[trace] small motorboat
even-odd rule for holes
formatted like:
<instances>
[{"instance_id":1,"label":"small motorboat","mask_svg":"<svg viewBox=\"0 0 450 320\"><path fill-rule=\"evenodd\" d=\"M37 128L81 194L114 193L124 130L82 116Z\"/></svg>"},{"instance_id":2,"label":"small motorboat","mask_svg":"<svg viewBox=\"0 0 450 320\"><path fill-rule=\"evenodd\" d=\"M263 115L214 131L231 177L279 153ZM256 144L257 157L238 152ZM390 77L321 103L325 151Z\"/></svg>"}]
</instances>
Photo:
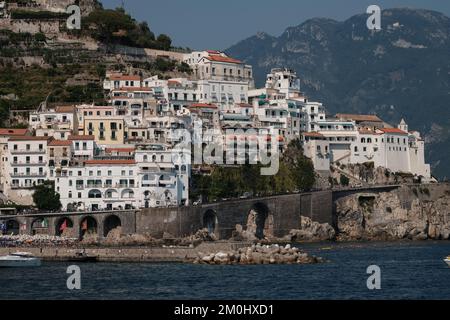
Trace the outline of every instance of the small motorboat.
<instances>
[{"instance_id":1,"label":"small motorboat","mask_svg":"<svg viewBox=\"0 0 450 320\"><path fill-rule=\"evenodd\" d=\"M37 267L41 266L41 261L39 258L35 257L30 253L26 252L15 252L17 253L12 253L6 256L1 256L0 259L0 268L11 268L32 267Z\"/></svg>"},{"instance_id":2,"label":"small motorboat","mask_svg":"<svg viewBox=\"0 0 450 320\"><path fill-rule=\"evenodd\" d=\"M98 257L96 256L90 256L88 255L84 252L77 252L75 256L70 258L69 261L70 262L96 262L98 261Z\"/></svg>"},{"instance_id":3,"label":"small motorboat","mask_svg":"<svg viewBox=\"0 0 450 320\"><path fill-rule=\"evenodd\" d=\"M443 260L445 261L443 262L446 262L449 267L450 265L450 256L449 256Z\"/></svg>"}]
</instances>

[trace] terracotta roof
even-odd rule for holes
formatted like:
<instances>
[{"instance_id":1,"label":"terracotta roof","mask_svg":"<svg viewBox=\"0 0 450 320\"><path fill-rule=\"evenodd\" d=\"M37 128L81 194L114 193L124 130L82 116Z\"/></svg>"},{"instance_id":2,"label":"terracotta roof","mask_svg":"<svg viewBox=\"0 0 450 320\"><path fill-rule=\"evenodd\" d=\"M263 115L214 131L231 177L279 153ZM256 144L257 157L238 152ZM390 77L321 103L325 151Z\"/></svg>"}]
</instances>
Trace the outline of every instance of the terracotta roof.
<instances>
[{"instance_id":1,"label":"terracotta roof","mask_svg":"<svg viewBox=\"0 0 450 320\"><path fill-rule=\"evenodd\" d=\"M67 140L53 140L47 145L52 146L71 146L72 142Z\"/></svg>"},{"instance_id":2,"label":"terracotta roof","mask_svg":"<svg viewBox=\"0 0 450 320\"><path fill-rule=\"evenodd\" d=\"M217 109L217 106L215 104L199 103L195 103L188 107L189 108L208 108Z\"/></svg>"},{"instance_id":3,"label":"terracotta roof","mask_svg":"<svg viewBox=\"0 0 450 320\"><path fill-rule=\"evenodd\" d=\"M95 136L91 135L72 135L68 137L68 140L95 140Z\"/></svg>"},{"instance_id":4,"label":"terracotta roof","mask_svg":"<svg viewBox=\"0 0 450 320\"><path fill-rule=\"evenodd\" d=\"M129 91L127 92L134 91L153 91L153 89L148 87L120 87L122 88L112 90L113 92L116 91Z\"/></svg>"},{"instance_id":5,"label":"terracotta roof","mask_svg":"<svg viewBox=\"0 0 450 320\"><path fill-rule=\"evenodd\" d=\"M87 165L131 165L136 164L135 160L88 160L84 163Z\"/></svg>"},{"instance_id":6,"label":"terracotta roof","mask_svg":"<svg viewBox=\"0 0 450 320\"><path fill-rule=\"evenodd\" d=\"M220 54L220 51L214 50L206 50L207 53L212 54Z\"/></svg>"},{"instance_id":7,"label":"terracotta roof","mask_svg":"<svg viewBox=\"0 0 450 320\"><path fill-rule=\"evenodd\" d=\"M210 55L205 58L211 61L228 63L241 64L243 63L239 60L233 58L220 56L221 55Z\"/></svg>"},{"instance_id":8,"label":"terracotta roof","mask_svg":"<svg viewBox=\"0 0 450 320\"><path fill-rule=\"evenodd\" d=\"M139 81L142 79L138 76L128 75L114 75L110 77L110 80L114 80L133 81Z\"/></svg>"},{"instance_id":9,"label":"terracotta roof","mask_svg":"<svg viewBox=\"0 0 450 320\"><path fill-rule=\"evenodd\" d=\"M14 129L0 128L0 135L5 136L23 136L27 134L28 133L28 129Z\"/></svg>"},{"instance_id":10,"label":"terracotta roof","mask_svg":"<svg viewBox=\"0 0 450 320\"><path fill-rule=\"evenodd\" d=\"M305 132L301 134L305 137L317 137L324 138L324 137L321 133L315 132Z\"/></svg>"},{"instance_id":11,"label":"terracotta roof","mask_svg":"<svg viewBox=\"0 0 450 320\"><path fill-rule=\"evenodd\" d=\"M363 129L359 129L358 131L360 134L373 135L378 135L381 133L378 133L372 130Z\"/></svg>"},{"instance_id":12,"label":"terracotta roof","mask_svg":"<svg viewBox=\"0 0 450 320\"><path fill-rule=\"evenodd\" d=\"M75 111L75 107L73 106L59 106L61 107L57 107L55 110L56 113L73 113Z\"/></svg>"},{"instance_id":13,"label":"terracotta roof","mask_svg":"<svg viewBox=\"0 0 450 320\"><path fill-rule=\"evenodd\" d=\"M135 148L133 147L131 148L107 148L106 147L105 152L109 153L116 152L134 152L135 150Z\"/></svg>"},{"instance_id":14,"label":"terracotta roof","mask_svg":"<svg viewBox=\"0 0 450 320\"><path fill-rule=\"evenodd\" d=\"M348 120L352 120L360 122L360 121L375 122L383 122L378 116L374 115L353 114L344 114L338 113L340 114L336 114L336 118Z\"/></svg>"},{"instance_id":15,"label":"terracotta roof","mask_svg":"<svg viewBox=\"0 0 450 320\"><path fill-rule=\"evenodd\" d=\"M51 137L41 136L14 136L10 138L9 141L47 141L52 139Z\"/></svg>"},{"instance_id":16,"label":"terracotta roof","mask_svg":"<svg viewBox=\"0 0 450 320\"><path fill-rule=\"evenodd\" d=\"M385 133L390 133L397 134L408 135L408 133L400 129L396 128L381 128L380 130Z\"/></svg>"},{"instance_id":17,"label":"terracotta roof","mask_svg":"<svg viewBox=\"0 0 450 320\"><path fill-rule=\"evenodd\" d=\"M87 109L88 110L90 109L95 110L108 109L112 109L115 107L111 106L97 106L87 105L81 106L82 105L78 106L77 105L77 109L81 109L83 110Z\"/></svg>"}]
</instances>

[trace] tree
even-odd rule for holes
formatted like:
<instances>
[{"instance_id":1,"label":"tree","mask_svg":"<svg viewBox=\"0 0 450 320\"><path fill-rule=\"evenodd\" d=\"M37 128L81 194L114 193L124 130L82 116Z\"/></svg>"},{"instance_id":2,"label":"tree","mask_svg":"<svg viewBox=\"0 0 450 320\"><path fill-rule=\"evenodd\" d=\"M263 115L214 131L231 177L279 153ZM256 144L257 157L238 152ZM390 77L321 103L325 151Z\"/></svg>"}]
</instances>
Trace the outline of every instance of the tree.
<instances>
[{"instance_id":1,"label":"tree","mask_svg":"<svg viewBox=\"0 0 450 320\"><path fill-rule=\"evenodd\" d=\"M310 190L313 186L315 182L315 174L314 167L312 161L308 158L304 156L302 147L299 139L295 139L290 142L286 150L283 155L282 160L288 167L292 175L295 184L298 190L305 191Z\"/></svg>"},{"instance_id":2,"label":"tree","mask_svg":"<svg viewBox=\"0 0 450 320\"><path fill-rule=\"evenodd\" d=\"M172 41L170 37L164 34L160 34L157 38L157 42L159 46L162 50L169 50L171 47Z\"/></svg>"},{"instance_id":3,"label":"tree","mask_svg":"<svg viewBox=\"0 0 450 320\"><path fill-rule=\"evenodd\" d=\"M350 182L349 178L346 176L341 174L340 177L340 184L343 186L348 186Z\"/></svg>"},{"instance_id":4,"label":"tree","mask_svg":"<svg viewBox=\"0 0 450 320\"><path fill-rule=\"evenodd\" d=\"M42 210L55 211L60 210L61 206L60 195L54 191L54 183L50 181L47 181L42 184L36 187L33 196L33 200L38 209Z\"/></svg>"}]
</instances>

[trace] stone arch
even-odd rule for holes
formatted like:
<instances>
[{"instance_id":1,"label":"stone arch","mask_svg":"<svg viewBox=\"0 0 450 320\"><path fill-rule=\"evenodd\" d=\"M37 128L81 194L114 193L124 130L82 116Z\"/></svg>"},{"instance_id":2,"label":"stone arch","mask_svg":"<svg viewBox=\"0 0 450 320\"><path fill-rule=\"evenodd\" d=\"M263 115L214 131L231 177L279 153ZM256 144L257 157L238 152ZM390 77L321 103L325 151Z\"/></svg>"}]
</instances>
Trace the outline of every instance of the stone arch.
<instances>
[{"instance_id":1,"label":"stone arch","mask_svg":"<svg viewBox=\"0 0 450 320\"><path fill-rule=\"evenodd\" d=\"M214 210L210 209L203 214L203 228L208 230L209 233L218 236L218 219L217 214Z\"/></svg>"},{"instance_id":2,"label":"stone arch","mask_svg":"<svg viewBox=\"0 0 450 320\"><path fill-rule=\"evenodd\" d=\"M98 225L97 221L94 217L90 216L86 216L81 220L80 225L80 240L84 240L83 239L86 235L91 234L96 235L98 232Z\"/></svg>"},{"instance_id":3,"label":"stone arch","mask_svg":"<svg viewBox=\"0 0 450 320\"><path fill-rule=\"evenodd\" d=\"M19 235L20 233L20 224L17 220L13 219L12 219L5 221L6 229L6 234L11 235L11 234L15 235Z\"/></svg>"},{"instance_id":4,"label":"stone arch","mask_svg":"<svg viewBox=\"0 0 450 320\"><path fill-rule=\"evenodd\" d=\"M68 229L72 229L74 224L73 225L73 221L70 218L66 217L62 217L58 219L55 225L55 233L57 236L61 236L67 228Z\"/></svg>"},{"instance_id":5,"label":"stone arch","mask_svg":"<svg viewBox=\"0 0 450 320\"><path fill-rule=\"evenodd\" d=\"M48 223L47 219L43 218L36 218L38 219L34 219L31 225L31 231L32 235L41 234L48 234Z\"/></svg>"},{"instance_id":6,"label":"stone arch","mask_svg":"<svg viewBox=\"0 0 450 320\"><path fill-rule=\"evenodd\" d=\"M121 226L121 220L118 216L114 215L109 215L109 216L105 218L103 225L104 235L106 238L110 231L116 228Z\"/></svg>"},{"instance_id":7,"label":"stone arch","mask_svg":"<svg viewBox=\"0 0 450 320\"><path fill-rule=\"evenodd\" d=\"M253 233L258 239L262 239L270 233L269 227L269 209L266 204L260 202L256 202L251 208L248 213L247 218L247 230Z\"/></svg>"}]
</instances>

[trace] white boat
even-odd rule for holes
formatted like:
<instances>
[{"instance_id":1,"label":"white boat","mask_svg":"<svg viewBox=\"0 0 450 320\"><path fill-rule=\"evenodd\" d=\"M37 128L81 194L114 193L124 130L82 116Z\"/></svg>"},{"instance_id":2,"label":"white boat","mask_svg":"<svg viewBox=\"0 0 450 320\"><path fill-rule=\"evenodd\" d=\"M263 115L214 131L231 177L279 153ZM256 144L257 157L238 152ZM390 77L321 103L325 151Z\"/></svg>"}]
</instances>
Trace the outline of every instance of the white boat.
<instances>
[{"instance_id":1,"label":"white boat","mask_svg":"<svg viewBox=\"0 0 450 320\"><path fill-rule=\"evenodd\" d=\"M444 262L446 262L449 267L450 265L450 256L448 256L445 260L444 258Z\"/></svg>"},{"instance_id":2,"label":"white boat","mask_svg":"<svg viewBox=\"0 0 450 320\"><path fill-rule=\"evenodd\" d=\"M23 252L15 252L17 253L13 253L6 256L0 256L0 268L7 268L28 267L39 267L41 264L41 260L38 258L34 257L31 253Z\"/></svg>"}]
</instances>

